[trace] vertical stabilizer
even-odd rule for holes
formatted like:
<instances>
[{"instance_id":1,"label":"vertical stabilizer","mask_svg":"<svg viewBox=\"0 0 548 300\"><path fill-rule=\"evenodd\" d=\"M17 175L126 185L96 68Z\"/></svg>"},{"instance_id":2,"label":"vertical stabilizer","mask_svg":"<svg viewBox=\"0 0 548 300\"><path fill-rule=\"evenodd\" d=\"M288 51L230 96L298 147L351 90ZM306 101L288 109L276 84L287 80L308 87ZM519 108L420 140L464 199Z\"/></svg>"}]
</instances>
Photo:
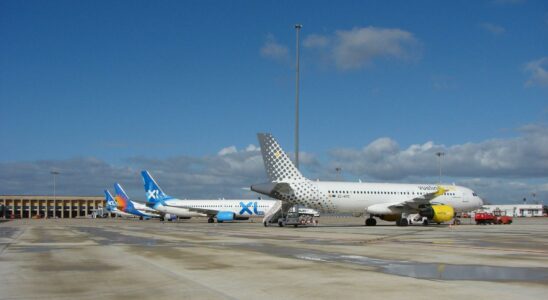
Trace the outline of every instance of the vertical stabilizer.
<instances>
[{"instance_id":1,"label":"vertical stabilizer","mask_svg":"<svg viewBox=\"0 0 548 300\"><path fill-rule=\"evenodd\" d=\"M299 171L294 165L273 136L268 133L259 133L258 138L267 175L271 181L275 182L290 181L300 181L305 179Z\"/></svg>"},{"instance_id":2,"label":"vertical stabilizer","mask_svg":"<svg viewBox=\"0 0 548 300\"><path fill-rule=\"evenodd\" d=\"M143 170L141 173L144 182L144 186L146 194L147 202L155 204L155 203L160 202L161 202L170 198L172 198L165 194L154 179L147 170Z\"/></svg>"},{"instance_id":3,"label":"vertical stabilizer","mask_svg":"<svg viewBox=\"0 0 548 300\"><path fill-rule=\"evenodd\" d=\"M118 209L125 211L129 208L133 208L133 204L127 195L122 187L119 183L115 183L114 187L115 189L115 198L114 198L117 204Z\"/></svg>"},{"instance_id":4,"label":"vertical stabilizer","mask_svg":"<svg viewBox=\"0 0 548 300\"><path fill-rule=\"evenodd\" d=\"M117 207L116 203L113 197L109 191L108 190L104 190L105 196L106 206L106 210L110 212L111 211Z\"/></svg>"}]
</instances>

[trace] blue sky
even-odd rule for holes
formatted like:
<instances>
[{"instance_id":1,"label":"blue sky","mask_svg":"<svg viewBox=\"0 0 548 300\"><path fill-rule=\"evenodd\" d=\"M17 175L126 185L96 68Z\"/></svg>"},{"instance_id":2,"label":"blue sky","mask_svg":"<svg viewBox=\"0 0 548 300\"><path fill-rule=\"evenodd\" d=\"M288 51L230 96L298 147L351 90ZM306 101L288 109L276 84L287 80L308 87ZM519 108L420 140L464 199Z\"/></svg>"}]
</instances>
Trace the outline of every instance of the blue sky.
<instances>
[{"instance_id":1,"label":"blue sky","mask_svg":"<svg viewBox=\"0 0 548 300\"><path fill-rule=\"evenodd\" d=\"M548 4L544 1L501 0L450 3L438 1L299 1L1 1L0 6L0 139L2 143L0 193L48 193L51 189L49 169L58 169L78 182L67 179L61 193L98 194L115 179L129 186L126 190L140 193L139 169L146 167L159 172L174 192L194 197L241 196L241 188L264 176L260 163L247 161L258 153L248 145L257 145L256 132L271 131L288 151L293 151L295 23L301 23L301 150L305 153L304 170L309 176L330 179L334 165L343 166L343 175L347 180L436 181L437 163L431 152L439 148L447 153L446 180L468 185L495 202L510 202L532 193L548 196L548 129ZM235 157L229 169L217 170L221 152ZM380 147L380 159L366 151ZM417 144L423 148L419 154L412 151Z\"/></svg>"}]
</instances>

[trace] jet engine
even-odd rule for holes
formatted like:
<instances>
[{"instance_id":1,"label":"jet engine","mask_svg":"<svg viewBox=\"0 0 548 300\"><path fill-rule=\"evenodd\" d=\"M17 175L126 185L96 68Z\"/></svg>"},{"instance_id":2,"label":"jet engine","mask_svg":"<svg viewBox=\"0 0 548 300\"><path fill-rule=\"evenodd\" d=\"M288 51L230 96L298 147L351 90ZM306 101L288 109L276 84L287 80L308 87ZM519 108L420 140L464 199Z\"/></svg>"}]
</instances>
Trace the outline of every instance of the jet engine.
<instances>
[{"instance_id":1,"label":"jet engine","mask_svg":"<svg viewBox=\"0 0 548 300\"><path fill-rule=\"evenodd\" d=\"M232 221L235 219L235 215L233 212L223 211L221 212L219 212L216 217L218 222L228 221Z\"/></svg>"},{"instance_id":2,"label":"jet engine","mask_svg":"<svg viewBox=\"0 0 548 300\"><path fill-rule=\"evenodd\" d=\"M434 205L430 206L424 207L419 210L419 215L427 218L433 222L438 223L447 222L454 218L455 213L453 207L446 205Z\"/></svg>"}]
</instances>

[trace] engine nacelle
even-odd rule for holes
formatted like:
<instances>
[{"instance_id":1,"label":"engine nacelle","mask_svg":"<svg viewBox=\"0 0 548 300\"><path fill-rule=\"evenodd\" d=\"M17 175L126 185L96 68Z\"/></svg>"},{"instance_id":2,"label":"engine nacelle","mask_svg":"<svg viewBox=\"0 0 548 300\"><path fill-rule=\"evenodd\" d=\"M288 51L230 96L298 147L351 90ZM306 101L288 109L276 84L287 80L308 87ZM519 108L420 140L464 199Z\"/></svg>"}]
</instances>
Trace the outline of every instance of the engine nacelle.
<instances>
[{"instance_id":1,"label":"engine nacelle","mask_svg":"<svg viewBox=\"0 0 548 300\"><path fill-rule=\"evenodd\" d=\"M223 211L221 212L219 212L216 217L218 222L228 221L232 221L235 219L235 215L233 212Z\"/></svg>"},{"instance_id":2,"label":"engine nacelle","mask_svg":"<svg viewBox=\"0 0 548 300\"><path fill-rule=\"evenodd\" d=\"M449 221L454 218L455 213L453 207L446 205L434 205L426 207L420 209L419 214L420 216L425 217L432 221L436 223L440 223Z\"/></svg>"}]
</instances>

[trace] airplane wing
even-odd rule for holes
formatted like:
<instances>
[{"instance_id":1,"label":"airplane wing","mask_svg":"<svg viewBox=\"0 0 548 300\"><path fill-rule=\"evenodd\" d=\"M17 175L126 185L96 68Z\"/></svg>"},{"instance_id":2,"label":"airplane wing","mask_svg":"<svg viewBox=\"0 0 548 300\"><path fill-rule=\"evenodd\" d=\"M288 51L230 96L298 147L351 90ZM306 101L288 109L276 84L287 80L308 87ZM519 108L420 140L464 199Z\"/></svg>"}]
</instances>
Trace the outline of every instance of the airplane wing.
<instances>
[{"instance_id":1,"label":"airplane wing","mask_svg":"<svg viewBox=\"0 0 548 300\"><path fill-rule=\"evenodd\" d=\"M158 211L154 209L149 207L142 203L132 201L133 204L136 209L143 212L148 213L157 214L158 212Z\"/></svg>"},{"instance_id":2,"label":"airplane wing","mask_svg":"<svg viewBox=\"0 0 548 300\"><path fill-rule=\"evenodd\" d=\"M395 208L399 208L418 209L419 205L425 204L429 204L431 200L432 200L437 197L442 195L448 190L441 187L439 185L437 190L433 192L418 196L414 198L390 205L390 206L387 207L391 209Z\"/></svg>"},{"instance_id":3,"label":"airplane wing","mask_svg":"<svg viewBox=\"0 0 548 300\"><path fill-rule=\"evenodd\" d=\"M193 207L189 206L182 205L179 205L175 206L171 206L174 207L187 209L192 212L196 212L208 215L209 216L214 216L218 214L219 212L219 210L204 208ZM165 206L169 206L171 205L167 205Z\"/></svg>"}]
</instances>

